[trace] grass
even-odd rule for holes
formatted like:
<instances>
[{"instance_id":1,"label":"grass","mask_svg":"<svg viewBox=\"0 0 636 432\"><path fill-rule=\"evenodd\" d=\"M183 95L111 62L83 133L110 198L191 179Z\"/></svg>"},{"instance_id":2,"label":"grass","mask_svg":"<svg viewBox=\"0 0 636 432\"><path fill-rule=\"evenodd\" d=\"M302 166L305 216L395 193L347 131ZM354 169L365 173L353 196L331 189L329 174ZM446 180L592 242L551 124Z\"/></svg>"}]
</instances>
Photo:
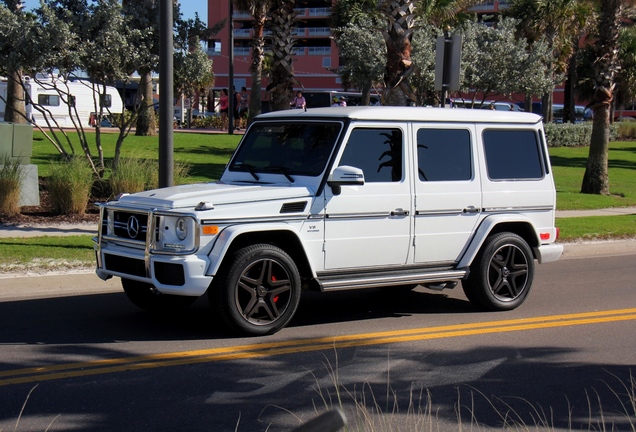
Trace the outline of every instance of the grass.
<instances>
[{"instance_id":1,"label":"grass","mask_svg":"<svg viewBox=\"0 0 636 432\"><path fill-rule=\"evenodd\" d=\"M174 136L173 148L175 161L187 164L189 168L189 176L187 180L190 183L216 180L221 176L226 164L237 145L242 135L194 133L182 133L176 132ZM137 136L129 135L122 146L122 157L150 159L157 160L158 150L158 137ZM34 130L33 153L30 163L38 165L39 175L46 178L50 173L49 169L50 161L60 159L52 144L46 140L41 132ZM114 154L117 135L113 133L102 133L101 138L104 151L106 166L110 166ZM77 139L74 143L75 149L80 149ZM90 142L94 142L91 137L94 133L88 133ZM94 144L90 149L95 153Z\"/></svg>"},{"instance_id":2,"label":"grass","mask_svg":"<svg viewBox=\"0 0 636 432\"><path fill-rule=\"evenodd\" d=\"M557 192L557 209L562 210L576 210L636 206L636 141L618 141L610 143L610 148L608 156L610 191L611 195L607 196L581 194L580 190L589 151L589 147L562 147L550 149L550 157L552 162Z\"/></svg>"},{"instance_id":3,"label":"grass","mask_svg":"<svg viewBox=\"0 0 636 432\"><path fill-rule=\"evenodd\" d=\"M560 228L560 234L559 241L564 242L602 240L617 239L631 239L636 238L636 215L617 215L613 216L594 216L588 217L558 218L555 225Z\"/></svg>"},{"instance_id":4,"label":"grass","mask_svg":"<svg viewBox=\"0 0 636 432\"><path fill-rule=\"evenodd\" d=\"M21 238L0 238L0 273L5 272L37 272L85 268L94 266L95 258L93 250L92 236L84 235L77 236L52 236Z\"/></svg>"}]
</instances>

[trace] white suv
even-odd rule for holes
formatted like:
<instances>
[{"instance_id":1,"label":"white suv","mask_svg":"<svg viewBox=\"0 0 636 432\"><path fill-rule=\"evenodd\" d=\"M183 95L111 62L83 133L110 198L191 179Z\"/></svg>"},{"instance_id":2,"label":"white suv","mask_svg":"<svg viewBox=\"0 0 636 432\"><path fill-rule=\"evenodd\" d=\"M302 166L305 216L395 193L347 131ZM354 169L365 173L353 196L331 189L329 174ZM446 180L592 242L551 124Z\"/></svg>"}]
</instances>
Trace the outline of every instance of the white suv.
<instances>
[{"instance_id":1,"label":"white suv","mask_svg":"<svg viewBox=\"0 0 636 432\"><path fill-rule=\"evenodd\" d=\"M95 242L98 275L103 279L118 276L129 299L142 309L163 311L188 305L207 291L213 312L231 329L242 334L261 335L277 332L293 318L303 289L325 291L365 288L408 289L419 285L436 290L455 287L460 281L467 298L481 309L510 310L524 302L532 285L535 264L559 259L563 247L555 243L555 188L540 116L528 113L405 107L351 107L283 111L258 116L246 133L218 182L191 184L126 195L101 206L101 228Z\"/></svg>"}]
</instances>

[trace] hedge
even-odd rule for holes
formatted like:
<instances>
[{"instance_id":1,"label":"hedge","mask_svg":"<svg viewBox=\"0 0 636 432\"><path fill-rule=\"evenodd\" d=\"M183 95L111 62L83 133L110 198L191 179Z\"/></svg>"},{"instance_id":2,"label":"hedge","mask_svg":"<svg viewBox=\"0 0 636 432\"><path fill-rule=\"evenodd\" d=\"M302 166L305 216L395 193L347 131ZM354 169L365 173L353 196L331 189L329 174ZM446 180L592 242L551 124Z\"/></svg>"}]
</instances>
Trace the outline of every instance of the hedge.
<instances>
[{"instance_id":1,"label":"hedge","mask_svg":"<svg viewBox=\"0 0 636 432\"><path fill-rule=\"evenodd\" d=\"M549 123L544 125L547 142L549 147L570 147L589 146L591 138L592 126L591 122L574 124L568 123ZM610 127L610 140L613 141L619 138L619 125L613 123Z\"/></svg>"}]
</instances>

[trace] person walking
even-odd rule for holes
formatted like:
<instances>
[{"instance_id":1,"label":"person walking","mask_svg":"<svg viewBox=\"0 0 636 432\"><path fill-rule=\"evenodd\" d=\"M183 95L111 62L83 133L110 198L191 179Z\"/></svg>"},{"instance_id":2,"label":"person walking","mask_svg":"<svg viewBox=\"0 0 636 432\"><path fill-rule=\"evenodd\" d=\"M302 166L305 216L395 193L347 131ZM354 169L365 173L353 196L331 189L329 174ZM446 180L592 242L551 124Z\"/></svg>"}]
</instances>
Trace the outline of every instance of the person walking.
<instances>
[{"instance_id":1,"label":"person walking","mask_svg":"<svg viewBox=\"0 0 636 432\"><path fill-rule=\"evenodd\" d=\"M301 109L305 109L306 107L306 101L301 91L298 91L295 98L290 103L290 107L292 108Z\"/></svg>"},{"instance_id":2,"label":"person walking","mask_svg":"<svg viewBox=\"0 0 636 432\"><path fill-rule=\"evenodd\" d=\"M238 97L238 109L239 127L245 129L247 126L247 121L249 105L249 95L247 91L246 87L242 87Z\"/></svg>"},{"instance_id":3,"label":"person walking","mask_svg":"<svg viewBox=\"0 0 636 432\"><path fill-rule=\"evenodd\" d=\"M222 130L226 130L228 127L228 118L229 98L227 89L222 89L217 106L219 106L222 125Z\"/></svg>"}]
</instances>

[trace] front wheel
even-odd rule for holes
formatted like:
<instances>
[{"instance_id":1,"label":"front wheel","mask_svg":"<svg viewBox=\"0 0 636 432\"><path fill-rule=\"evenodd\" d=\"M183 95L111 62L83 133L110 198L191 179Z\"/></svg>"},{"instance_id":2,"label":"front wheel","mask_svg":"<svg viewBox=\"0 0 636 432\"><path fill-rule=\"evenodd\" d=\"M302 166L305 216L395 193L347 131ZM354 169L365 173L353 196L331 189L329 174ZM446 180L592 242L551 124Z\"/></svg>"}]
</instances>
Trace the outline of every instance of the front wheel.
<instances>
[{"instance_id":1,"label":"front wheel","mask_svg":"<svg viewBox=\"0 0 636 432\"><path fill-rule=\"evenodd\" d=\"M534 271L534 259L530 248L524 239L514 233L503 232L488 237L470 268L470 275L462 284L465 294L472 303L487 310L497 311L514 309L523 303L529 292L532 284Z\"/></svg>"},{"instance_id":2,"label":"front wheel","mask_svg":"<svg viewBox=\"0 0 636 432\"><path fill-rule=\"evenodd\" d=\"M144 310L152 312L161 312L187 309L198 297L167 295L160 292L151 284L123 278L121 281L123 289L129 300L138 307Z\"/></svg>"},{"instance_id":3,"label":"front wheel","mask_svg":"<svg viewBox=\"0 0 636 432\"><path fill-rule=\"evenodd\" d=\"M297 308L300 299L301 283L298 269L291 257L283 250L271 244L256 244L237 251L227 265L223 265L220 271L214 278L208 293L211 306L216 314L227 327L240 334L256 336L272 334L283 328L292 318Z\"/></svg>"}]
</instances>

